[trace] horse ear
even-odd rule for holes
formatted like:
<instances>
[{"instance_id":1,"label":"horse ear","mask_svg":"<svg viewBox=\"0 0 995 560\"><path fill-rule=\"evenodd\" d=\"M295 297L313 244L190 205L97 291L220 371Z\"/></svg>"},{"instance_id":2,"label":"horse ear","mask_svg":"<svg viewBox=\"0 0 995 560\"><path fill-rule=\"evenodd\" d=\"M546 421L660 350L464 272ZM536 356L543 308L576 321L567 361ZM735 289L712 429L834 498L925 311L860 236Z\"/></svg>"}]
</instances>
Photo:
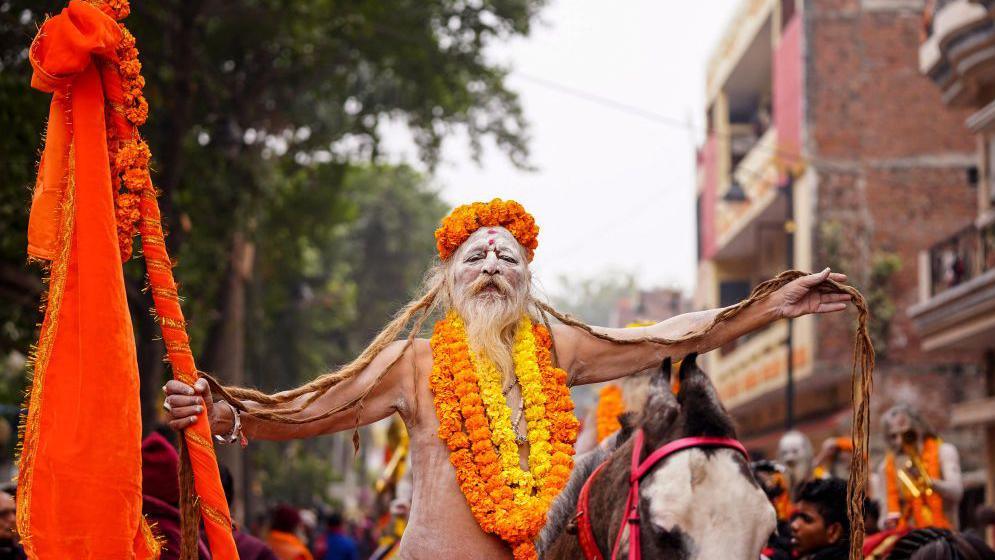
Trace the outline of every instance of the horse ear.
<instances>
[{"instance_id":1,"label":"horse ear","mask_svg":"<svg viewBox=\"0 0 995 560\"><path fill-rule=\"evenodd\" d=\"M679 379L682 383L685 381L688 374L697 369L696 361L698 354L693 352L686 356L681 362L679 372Z\"/></svg>"},{"instance_id":2,"label":"horse ear","mask_svg":"<svg viewBox=\"0 0 995 560\"><path fill-rule=\"evenodd\" d=\"M634 412L629 411L622 414L618 417L620 428L615 440L616 446L619 446L631 437L632 434L636 427L636 420Z\"/></svg>"},{"instance_id":3,"label":"horse ear","mask_svg":"<svg viewBox=\"0 0 995 560\"><path fill-rule=\"evenodd\" d=\"M669 391L672 373L672 357L666 357L661 364L659 374L652 377L651 382L652 388L655 390L667 390Z\"/></svg>"}]
</instances>

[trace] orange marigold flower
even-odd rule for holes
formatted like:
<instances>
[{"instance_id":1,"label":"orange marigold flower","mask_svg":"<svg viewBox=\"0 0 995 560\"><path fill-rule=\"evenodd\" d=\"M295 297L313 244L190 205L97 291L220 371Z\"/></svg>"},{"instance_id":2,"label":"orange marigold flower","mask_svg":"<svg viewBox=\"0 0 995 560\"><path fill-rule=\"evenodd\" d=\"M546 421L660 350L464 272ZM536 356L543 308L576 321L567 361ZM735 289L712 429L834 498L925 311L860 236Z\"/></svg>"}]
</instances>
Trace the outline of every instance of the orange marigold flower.
<instances>
[{"instance_id":1,"label":"orange marigold flower","mask_svg":"<svg viewBox=\"0 0 995 560\"><path fill-rule=\"evenodd\" d=\"M478 202L457 207L444 219L435 233L437 248L440 258L444 260L450 257L460 245L476 231L482 227L502 227L508 230L526 250L530 262L534 256L534 252L538 245L538 228L533 217L517 201L495 199L488 203Z\"/></svg>"}]
</instances>

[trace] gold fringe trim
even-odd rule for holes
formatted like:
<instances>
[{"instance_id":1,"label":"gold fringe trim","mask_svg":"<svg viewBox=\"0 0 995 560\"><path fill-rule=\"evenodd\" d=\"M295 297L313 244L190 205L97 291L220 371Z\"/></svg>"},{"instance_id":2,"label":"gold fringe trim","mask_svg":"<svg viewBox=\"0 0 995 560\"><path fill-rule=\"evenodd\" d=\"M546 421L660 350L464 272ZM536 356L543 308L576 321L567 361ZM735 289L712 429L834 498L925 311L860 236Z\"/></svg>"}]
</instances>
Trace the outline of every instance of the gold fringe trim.
<instances>
[{"instance_id":1,"label":"gold fringe trim","mask_svg":"<svg viewBox=\"0 0 995 560\"><path fill-rule=\"evenodd\" d=\"M168 353L192 354L189 343L181 341L165 341L165 346Z\"/></svg>"},{"instance_id":2,"label":"gold fringe trim","mask_svg":"<svg viewBox=\"0 0 995 560\"><path fill-rule=\"evenodd\" d=\"M165 247L164 239L160 236L154 235L143 236L142 242L147 245L159 247Z\"/></svg>"},{"instance_id":3,"label":"gold fringe trim","mask_svg":"<svg viewBox=\"0 0 995 560\"><path fill-rule=\"evenodd\" d=\"M22 416L19 429L21 450L19 458L19 479L18 498L20 503L16 513L17 528L22 542L27 550L31 551L31 515L34 460L37 452L39 426L45 375L51 356L52 348L58 329L60 309L64 293L74 230L75 208L75 146L72 141L69 146L67 184L62 205L59 251L52 263L49 279L49 291L47 295L47 307L33 361L32 379L28 399L24 406L27 410L26 417Z\"/></svg>"},{"instance_id":4,"label":"gold fringe trim","mask_svg":"<svg viewBox=\"0 0 995 560\"><path fill-rule=\"evenodd\" d=\"M146 259L146 267L150 270L162 273L166 273L171 271L172 267L171 263L158 259Z\"/></svg>"},{"instance_id":5,"label":"gold fringe trim","mask_svg":"<svg viewBox=\"0 0 995 560\"><path fill-rule=\"evenodd\" d=\"M163 288L153 287L152 292L153 296L167 299L175 301L179 301L179 297L176 291L167 288Z\"/></svg>"},{"instance_id":6,"label":"gold fringe trim","mask_svg":"<svg viewBox=\"0 0 995 560\"><path fill-rule=\"evenodd\" d=\"M168 317L158 317L157 320L161 326L178 330L184 330L186 325L185 321L181 321Z\"/></svg>"},{"instance_id":7,"label":"gold fringe trim","mask_svg":"<svg viewBox=\"0 0 995 560\"><path fill-rule=\"evenodd\" d=\"M188 441L192 442L203 448L209 449L213 452L214 448L212 443L197 433L192 430L188 430L184 432L184 434Z\"/></svg>"},{"instance_id":8,"label":"gold fringe trim","mask_svg":"<svg viewBox=\"0 0 995 560\"><path fill-rule=\"evenodd\" d=\"M106 105L108 106L116 113L117 113L123 117L125 116L125 109L122 104L112 102L107 100Z\"/></svg>"},{"instance_id":9,"label":"gold fringe trim","mask_svg":"<svg viewBox=\"0 0 995 560\"><path fill-rule=\"evenodd\" d=\"M186 384L192 386L200 377L195 373L183 371L174 371L177 379Z\"/></svg>"},{"instance_id":10,"label":"gold fringe trim","mask_svg":"<svg viewBox=\"0 0 995 560\"><path fill-rule=\"evenodd\" d=\"M141 532L152 560L159 560L166 541L165 537L157 533L158 527L155 522L149 522L145 515L141 516L140 527Z\"/></svg>"},{"instance_id":11,"label":"gold fringe trim","mask_svg":"<svg viewBox=\"0 0 995 560\"><path fill-rule=\"evenodd\" d=\"M200 506L202 514L213 522L229 530L231 529L231 522L229 518L209 505L201 501Z\"/></svg>"}]
</instances>

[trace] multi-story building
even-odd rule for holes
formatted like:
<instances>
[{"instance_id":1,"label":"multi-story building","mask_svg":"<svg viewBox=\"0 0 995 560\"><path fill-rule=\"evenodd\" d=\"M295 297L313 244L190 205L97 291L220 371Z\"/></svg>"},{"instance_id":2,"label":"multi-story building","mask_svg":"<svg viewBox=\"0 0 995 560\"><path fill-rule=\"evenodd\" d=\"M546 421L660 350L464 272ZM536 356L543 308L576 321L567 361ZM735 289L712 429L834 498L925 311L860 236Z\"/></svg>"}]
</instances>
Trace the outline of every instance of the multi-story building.
<instances>
[{"instance_id":1,"label":"multi-story building","mask_svg":"<svg viewBox=\"0 0 995 560\"><path fill-rule=\"evenodd\" d=\"M973 178L977 212L960 222L956 232L923 248L919 261L919 303L908 310L920 333L923 349L929 352L958 352L977 361L983 386L952 409L952 425L983 431L983 452L988 504L995 504L995 15L995 2L959 0L929 2L924 13L924 38L919 54L920 70L938 86L943 103L954 109L954 114L965 116L962 126L976 137L976 163L979 173ZM971 114L962 114L958 108L966 108Z\"/></svg>"},{"instance_id":2,"label":"multi-story building","mask_svg":"<svg viewBox=\"0 0 995 560\"><path fill-rule=\"evenodd\" d=\"M977 380L976 370L959 351L922 351L920 336L905 310L919 301L918 251L961 230L976 214L977 165L974 140L962 125L967 113L944 107L938 91L917 72L923 1L910 0L745 0L710 60L707 72L707 136L698 154L699 268L695 305L700 308L729 305L745 297L754 285L788 268L818 270L828 266L845 272L868 299L872 315L871 329L878 354L874 412L898 401L912 401L951 441L976 444L970 431L949 430L949 406L963 399ZM755 452L771 455L787 425L806 432L817 447L825 437L849 432L851 350L855 323L853 313L782 321L706 356L705 365L738 423L743 441ZM978 469L978 457L965 453L966 470ZM876 418L871 441L882 446Z\"/></svg>"}]
</instances>

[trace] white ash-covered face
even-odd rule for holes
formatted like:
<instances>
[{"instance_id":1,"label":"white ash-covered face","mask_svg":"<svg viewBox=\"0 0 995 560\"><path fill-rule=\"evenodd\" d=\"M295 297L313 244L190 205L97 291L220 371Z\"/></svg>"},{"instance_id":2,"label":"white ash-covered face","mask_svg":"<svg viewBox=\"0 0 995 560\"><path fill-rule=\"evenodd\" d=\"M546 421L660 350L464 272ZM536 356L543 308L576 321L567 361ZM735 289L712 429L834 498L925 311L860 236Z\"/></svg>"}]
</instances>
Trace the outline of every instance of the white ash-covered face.
<instances>
[{"instance_id":1,"label":"white ash-covered face","mask_svg":"<svg viewBox=\"0 0 995 560\"><path fill-rule=\"evenodd\" d=\"M781 463L790 468L803 465L806 466L813 460L813 452L811 444L805 435L796 431L792 431L783 435L778 446L778 458Z\"/></svg>"},{"instance_id":2,"label":"white ash-covered face","mask_svg":"<svg viewBox=\"0 0 995 560\"><path fill-rule=\"evenodd\" d=\"M884 423L887 441L890 448L895 452L901 452L906 445L914 445L918 442L920 435L916 429L915 424L909 414L899 411L886 414Z\"/></svg>"},{"instance_id":3,"label":"white ash-covered face","mask_svg":"<svg viewBox=\"0 0 995 560\"><path fill-rule=\"evenodd\" d=\"M512 234L502 227L483 227L474 232L451 257L447 264L446 279L450 303L464 321L469 342L472 348L489 358L509 378L513 373L511 347L517 322L527 311L531 278L525 251Z\"/></svg>"},{"instance_id":4,"label":"white ash-covered face","mask_svg":"<svg viewBox=\"0 0 995 560\"><path fill-rule=\"evenodd\" d=\"M528 264L524 250L511 233L501 227L483 227L474 232L459 248L453 256L454 289L458 292L464 292L469 289L472 296L485 298L508 297L528 286L529 275Z\"/></svg>"}]
</instances>

